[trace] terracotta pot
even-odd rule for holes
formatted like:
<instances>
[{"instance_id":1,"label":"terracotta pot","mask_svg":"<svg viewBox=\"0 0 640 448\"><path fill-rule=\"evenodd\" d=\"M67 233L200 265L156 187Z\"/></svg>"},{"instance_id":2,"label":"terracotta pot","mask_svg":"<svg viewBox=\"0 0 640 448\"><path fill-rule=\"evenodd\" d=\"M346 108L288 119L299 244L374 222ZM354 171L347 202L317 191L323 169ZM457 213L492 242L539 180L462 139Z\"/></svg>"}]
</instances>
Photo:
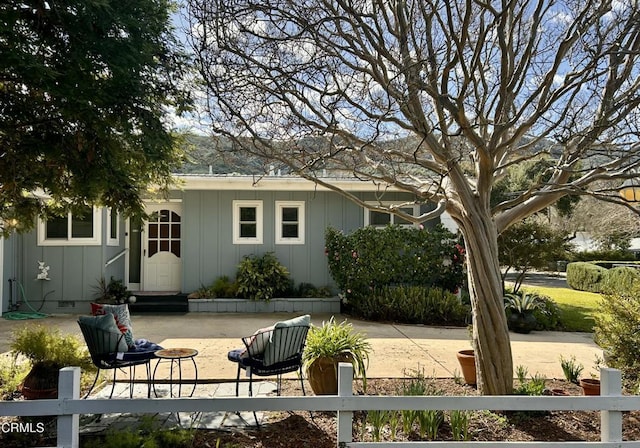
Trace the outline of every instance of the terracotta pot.
<instances>
[{"instance_id":1,"label":"terracotta pot","mask_svg":"<svg viewBox=\"0 0 640 448\"><path fill-rule=\"evenodd\" d=\"M307 369L309 383L315 395L337 395L338 391L338 363L343 362L351 362L350 357L335 358L321 357L312 362Z\"/></svg>"},{"instance_id":2,"label":"terracotta pot","mask_svg":"<svg viewBox=\"0 0 640 448\"><path fill-rule=\"evenodd\" d=\"M462 370L462 373L466 384L472 385L476 385L477 381L476 376L475 355L473 349L467 350L462 350L457 353L457 358Z\"/></svg>"},{"instance_id":3,"label":"terracotta pot","mask_svg":"<svg viewBox=\"0 0 640 448\"><path fill-rule=\"evenodd\" d=\"M54 363L46 361L34 364L31 370L24 379L20 387L20 391L25 399L50 399L57 398L58 392L58 379L60 366Z\"/></svg>"},{"instance_id":4,"label":"terracotta pot","mask_svg":"<svg viewBox=\"0 0 640 448\"><path fill-rule=\"evenodd\" d=\"M566 391L562 389L551 389L551 392L552 396L570 396L570 394Z\"/></svg>"},{"instance_id":5,"label":"terracotta pot","mask_svg":"<svg viewBox=\"0 0 640 448\"><path fill-rule=\"evenodd\" d=\"M586 378L580 380L580 386L582 387L584 395L600 395L600 380L596 379Z\"/></svg>"}]
</instances>

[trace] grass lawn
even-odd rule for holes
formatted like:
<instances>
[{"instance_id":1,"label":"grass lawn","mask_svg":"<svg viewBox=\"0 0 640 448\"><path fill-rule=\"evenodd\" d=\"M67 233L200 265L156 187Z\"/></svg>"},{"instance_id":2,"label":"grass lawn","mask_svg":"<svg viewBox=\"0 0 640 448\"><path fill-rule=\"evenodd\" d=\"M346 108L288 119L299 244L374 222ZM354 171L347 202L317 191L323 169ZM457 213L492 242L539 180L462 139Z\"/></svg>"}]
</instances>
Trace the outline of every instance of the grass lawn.
<instances>
[{"instance_id":1,"label":"grass lawn","mask_svg":"<svg viewBox=\"0 0 640 448\"><path fill-rule=\"evenodd\" d=\"M593 319L599 308L600 294L575 290L568 288L542 287L526 286L521 289L532 291L548 296L557 304L561 311L561 321L564 327L563 330L568 331L592 332L594 323Z\"/></svg>"}]
</instances>

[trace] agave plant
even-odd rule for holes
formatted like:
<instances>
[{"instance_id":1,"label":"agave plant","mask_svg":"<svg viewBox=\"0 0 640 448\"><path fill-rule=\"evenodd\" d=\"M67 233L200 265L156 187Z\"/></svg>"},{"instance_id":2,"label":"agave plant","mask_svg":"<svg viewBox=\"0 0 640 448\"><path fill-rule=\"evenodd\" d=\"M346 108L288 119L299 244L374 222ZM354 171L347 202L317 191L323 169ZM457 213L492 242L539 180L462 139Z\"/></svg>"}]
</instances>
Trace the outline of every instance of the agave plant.
<instances>
[{"instance_id":1,"label":"agave plant","mask_svg":"<svg viewBox=\"0 0 640 448\"><path fill-rule=\"evenodd\" d=\"M505 309L509 311L513 314L524 314L531 313L542 306L541 298L536 294L523 292L522 294L510 293L505 295Z\"/></svg>"}]
</instances>

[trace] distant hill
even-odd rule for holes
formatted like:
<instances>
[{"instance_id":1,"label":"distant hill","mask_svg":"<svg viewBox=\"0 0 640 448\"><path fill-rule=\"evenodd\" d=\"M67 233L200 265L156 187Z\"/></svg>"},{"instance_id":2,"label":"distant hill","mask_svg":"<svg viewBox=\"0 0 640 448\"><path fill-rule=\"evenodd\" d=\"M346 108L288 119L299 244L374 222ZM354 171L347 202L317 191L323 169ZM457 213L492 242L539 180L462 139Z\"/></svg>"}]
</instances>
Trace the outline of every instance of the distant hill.
<instances>
[{"instance_id":1,"label":"distant hill","mask_svg":"<svg viewBox=\"0 0 640 448\"><path fill-rule=\"evenodd\" d=\"M234 173L241 174L266 174L274 163L266 163L258 158L250 155L245 152L234 152L231 140L221 137L194 135L187 135L186 142L187 161L176 174L230 174ZM275 170L285 171L285 166L272 166Z\"/></svg>"}]
</instances>

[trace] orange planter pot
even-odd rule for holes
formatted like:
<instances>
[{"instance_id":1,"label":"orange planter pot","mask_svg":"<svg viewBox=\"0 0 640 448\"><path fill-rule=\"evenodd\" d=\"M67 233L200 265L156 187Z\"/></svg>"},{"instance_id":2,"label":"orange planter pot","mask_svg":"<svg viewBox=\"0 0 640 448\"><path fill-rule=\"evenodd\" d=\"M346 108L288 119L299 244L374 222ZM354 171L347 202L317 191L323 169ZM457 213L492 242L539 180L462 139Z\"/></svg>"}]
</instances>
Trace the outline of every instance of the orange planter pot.
<instances>
[{"instance_id":1,"label":"orange planter pot","mask_svg":"<svg viewBox=\"0 0 640 448\"><path fill-rule=\"evenodd\" d=\"M339 358L318 358L310 364L307 371L308 375L308 380L315 395L336 395L338 391L337 374L339 362L351 362L350 357L341 357Z\"/></svg>"},{"instance_id":2,"label":"orange planter pot","mask_svg":"<svg viewBox=\"0 0 640 448\"><path fill-rule=\"evenodd\" d=\"M582 387L584 395L600 395L600 380L596 379L585 378L580 380L580 386Z\"/></svg>"},{"instance_id":3,"label":"orange planter pot","mask_svg":"<svg viewBox=\"0 0 640 448\"><path fill-rule=\"evenodd\" d=\"M457 358L462 370L462 373L466 384L472 385L476 385L477 382L476 377L476 370L474 350L470 349L468 350L462 350L457 353Z\"/></svg>"}]
</instances>

